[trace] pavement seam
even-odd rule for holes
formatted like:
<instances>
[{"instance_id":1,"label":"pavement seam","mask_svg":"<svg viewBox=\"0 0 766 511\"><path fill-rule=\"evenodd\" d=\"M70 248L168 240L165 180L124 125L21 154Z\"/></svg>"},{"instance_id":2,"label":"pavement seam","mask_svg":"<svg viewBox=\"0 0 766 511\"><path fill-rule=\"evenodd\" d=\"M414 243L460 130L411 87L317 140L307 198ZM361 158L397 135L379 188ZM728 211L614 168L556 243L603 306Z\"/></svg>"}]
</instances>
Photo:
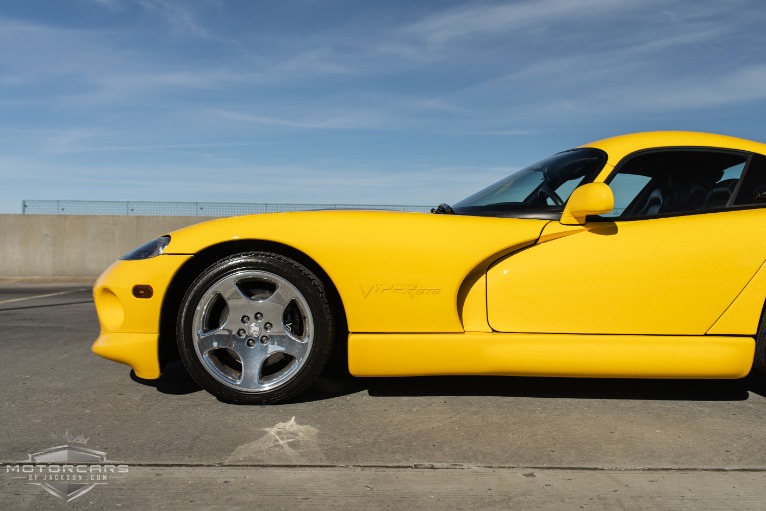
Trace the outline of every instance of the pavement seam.
<instances>
[{"instance_id":1,"label":"pavement seam","mask_svg":"<svg viewBox=\"0 0 766 511\"><path fill-rule=\"evenodd\" d=\"M4 308L0 308L0 312L16 311L23 310L33 309L38 308L43 308L58 307L91 303L93 303L92 299L88 300L80 301L39 305L27 305L19 307Z\"/></svg>"},{"instance_id":2,"label":"pavement seam","mask_svg":"<svg viewBox=\"0 0 766 511\"><path fill-rule=\"evenodd\" d=\"M700 472L723 473L727 472L738 473L766 473L766 467L759 468L685 467L608 467L508 465L450 464L428 463L406 464L221 464L199 463L151 463L143 462L139 463L121 462L131 467L142 468L213 468L236 469L240 468L287 469L387 469L398 470L402 469L413 470L465 470L488 469L513 470L579 471L586 472ZM10 461L0 460L0 464L7 465L15 465L19 464L41 466L47 466L49 463L38 463L30 461ZM115 461L108 461L107 463L115 463Z\"/></svg>"},{"instance_id":3,"label":"pavement seam","mask_svg":"<svg viewBox=\"0 0 766 511\"><path fill-rule=\"evenodd\" d=\"M63 295L70 294L79 293L88 290L88 288L78 288L78 289L38 295L16 298L12 299L0 300L0 304L13 303L17 302L26 301Z\"/></svg>"}]
</instances>

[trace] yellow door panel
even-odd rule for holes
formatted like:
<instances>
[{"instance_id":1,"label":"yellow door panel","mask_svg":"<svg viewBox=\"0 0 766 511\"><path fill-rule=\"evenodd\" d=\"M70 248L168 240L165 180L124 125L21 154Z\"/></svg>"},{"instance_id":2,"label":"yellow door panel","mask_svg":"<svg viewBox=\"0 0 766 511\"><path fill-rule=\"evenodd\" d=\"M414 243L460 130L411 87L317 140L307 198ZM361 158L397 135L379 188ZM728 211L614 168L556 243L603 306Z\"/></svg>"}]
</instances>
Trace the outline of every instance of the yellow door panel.
<instances>
[{"instance_id":1,"label":"yellow door panel","mask_svg":"<svg viewBox=\"0 0 766 511\"><path fill-rule=\"evenodd\" d=\"M766 295L766 262L758 271L745 288L725 312L710 329L707 333L714 335L755 335L763 308Z\"/></svg>"},{"instance_id":2,"label":"yellow door panel","mask_svg":"<svg viewBox=\"0 0 766 511\"><path fill-rule=\"evenodd\" d=\"M586 224L587 231L573 230L569 236L546 238L547 226L540 239L551 239L503 259L489 270L487 280L488 318L492 329L503 332L550 332L573 333L702 335L709 329L740 293L766 259L766 237L758 235L766 221L766 211L760 209L616 222ZM552 230L561 231L560 227L551 224Z\"/></svg>"}]
</instances>

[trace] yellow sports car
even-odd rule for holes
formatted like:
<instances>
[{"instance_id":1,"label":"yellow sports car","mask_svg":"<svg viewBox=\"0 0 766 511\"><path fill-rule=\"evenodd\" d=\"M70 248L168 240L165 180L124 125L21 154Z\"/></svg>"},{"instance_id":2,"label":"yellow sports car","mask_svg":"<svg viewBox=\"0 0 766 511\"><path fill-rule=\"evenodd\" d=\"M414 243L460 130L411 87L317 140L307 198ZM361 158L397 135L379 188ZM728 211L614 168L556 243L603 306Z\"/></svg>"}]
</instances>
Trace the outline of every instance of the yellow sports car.
<instances>
[{"instance_id":1,"label":"yellow sports car","mask_svg":"<svg viewBox=\"0 0 766 511\"><path fill-rule=\"evenodd\" d=\"M295 396L309 387L334 353L347 359L349 372L356 376L473 375L662 378L740 378L766 367L766 319L762 316L766 294L766 236L759 234L766 224L766 144L718 135L686 132L655 132L613 137L553 155L451 206L442 203L432 214L373 211L319 211L254 215L208 221L162 236L125 255L99 278L93 291L102 331L92 350L103 357L130 365L139 378L157 379L166 363L179 358L199 385L223 401L239 403L275 403Z\"/></svg>"}]
</instances>

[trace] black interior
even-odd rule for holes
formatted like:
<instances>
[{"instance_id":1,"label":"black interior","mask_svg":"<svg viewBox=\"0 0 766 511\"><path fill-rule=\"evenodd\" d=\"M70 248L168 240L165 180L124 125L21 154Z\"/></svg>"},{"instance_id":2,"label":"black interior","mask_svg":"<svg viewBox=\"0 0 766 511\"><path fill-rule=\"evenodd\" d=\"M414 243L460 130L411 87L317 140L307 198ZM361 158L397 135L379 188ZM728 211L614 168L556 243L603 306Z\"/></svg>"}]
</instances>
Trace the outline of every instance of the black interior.
<instances>
[{"instance_id":1,"label":"black interior","mask_svg":"<svg viewBox=\"0 0 766 511\"><path fill-rule=\"evenodd\" d=\"M725 207L730 201L738 180L734 179L721 180L726 169L747 162L747 156L743 154L718 151L669 150L641 154L634 156L620 169L620 173L641 175L651 178L647 184L621 213L620 217L641 217L720 208Z\"/></svg>"}]
</instances>

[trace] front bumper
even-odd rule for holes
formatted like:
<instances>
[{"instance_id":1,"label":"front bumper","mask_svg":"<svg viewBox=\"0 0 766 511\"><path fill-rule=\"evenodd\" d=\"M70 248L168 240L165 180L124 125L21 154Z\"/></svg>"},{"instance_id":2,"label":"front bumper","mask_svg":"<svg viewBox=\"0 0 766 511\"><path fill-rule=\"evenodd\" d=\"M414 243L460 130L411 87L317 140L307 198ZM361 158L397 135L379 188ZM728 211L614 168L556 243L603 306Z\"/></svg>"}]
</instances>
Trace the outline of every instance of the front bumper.
<instances>
[{"instance_id":1,"label":"front bumper","mask_svg":"<svg viewBox=\"0 0 766 511\"><path fill-rule=\"evenodd\" d=\"M159 332L162 303L171 280L181 266L193 256L190 255L161 255L150 259L131 261L120 260L116 262L105 271L96 282L93 292L101 330L100 335L92 347L92 351L102 357L131 366L138 377L146 379L155 379L160 376L159 357ZM154 295L150 298L138 298L133 295L134 285L150 285Z\"/></svg>"},{"instance_id":2,"label":"front bumper","mask_svg":"<svg viewBox=\"0 0 766 511\"><path fill-rule=\"evenodd\" d=\"M158 379L160 374L158 351L158 334L124 333L108 333L102 331L100 335L91 348L94 353L106 359L129 365L138 377L144 379Z\"/></svg>"}]
</instances>

